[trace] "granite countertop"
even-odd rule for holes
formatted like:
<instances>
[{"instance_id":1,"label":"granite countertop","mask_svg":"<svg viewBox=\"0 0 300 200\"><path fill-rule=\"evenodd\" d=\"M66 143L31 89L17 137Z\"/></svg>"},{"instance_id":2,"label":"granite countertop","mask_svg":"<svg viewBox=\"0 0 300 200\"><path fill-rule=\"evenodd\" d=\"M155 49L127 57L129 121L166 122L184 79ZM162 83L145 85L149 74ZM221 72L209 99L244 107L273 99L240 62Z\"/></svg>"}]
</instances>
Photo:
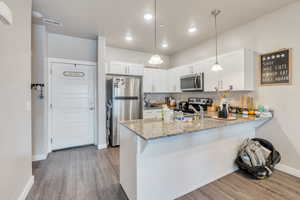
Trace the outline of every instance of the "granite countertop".
<instances>
[{"instance_id":1,"label":"granite countertop","mask_svg":"<svg viewBox=\"0 0 300 200\"><path fill-rule=\"evenodd\" d=\"M160 106L157 106L153 107L144 107L144 110L160 110L163 108ZM173 110L177 108L178 107L169 107L169 109Z\"/></svg>"},{"instance_id":2,"label":"granite countertop","mask_svg":"<svg viewBox=\"0 0 300 200\"><path fill-rule=\"evenodd\" d=\"M250 116L244 117L238 114L236 120L223 120L215 119L208 117L204 118L203 120L183 121L171 120L173 121L165 121L153 119L144 119L127 121L119 122L123 125L132 131L137 135L146 140L158 139L164 137L190 133L210 129L218 128L231 125L245 123L253 121L265 120L270 118L257 118L254 116ZM212 116L213 114L207 115Z\"/></svg>"}]
</instances>

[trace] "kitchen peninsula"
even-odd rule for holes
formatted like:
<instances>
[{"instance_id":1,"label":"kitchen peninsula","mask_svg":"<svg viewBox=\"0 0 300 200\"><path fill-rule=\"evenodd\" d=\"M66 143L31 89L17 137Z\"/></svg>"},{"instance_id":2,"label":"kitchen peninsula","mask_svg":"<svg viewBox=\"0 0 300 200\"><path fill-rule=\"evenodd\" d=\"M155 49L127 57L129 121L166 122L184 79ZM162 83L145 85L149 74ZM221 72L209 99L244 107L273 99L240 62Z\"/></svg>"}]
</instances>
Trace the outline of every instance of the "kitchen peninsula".
<instances>
[{"instance_id":1,"label":"kitchen peninsula","mask_svg":"<svg viewBox=\"0 0 300 200\"><path fill-rule=\"evenodd\" d=\"M126 121L121 122L120 131L120 182L129 199L132 200L170 200L175 199L198 188L233 172L237 169L234 162L239 146L245 138L254 137L256 128L267 122L271 118L266 118L246 117L238 116L236 120L219 120L207 117L201 120L183 121L164 121L151 119Z\"/></svg>"}]
</instances>

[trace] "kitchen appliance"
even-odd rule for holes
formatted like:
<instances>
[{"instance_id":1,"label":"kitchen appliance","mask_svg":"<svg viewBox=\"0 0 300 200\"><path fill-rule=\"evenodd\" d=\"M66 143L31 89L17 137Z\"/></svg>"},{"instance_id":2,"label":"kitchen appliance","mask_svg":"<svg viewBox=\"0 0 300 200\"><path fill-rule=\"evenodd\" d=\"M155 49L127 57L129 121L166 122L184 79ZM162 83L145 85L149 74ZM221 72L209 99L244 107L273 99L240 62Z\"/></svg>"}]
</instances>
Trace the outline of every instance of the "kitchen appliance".
<instances>
[{"instance_id":1,"label":"kitchen appliance","mask_svg":"<svg viewBox=\"0 0 300 200\"><path fill-rule=\"evenodd\" d=\"M120 137L119 132L120 126L119 122L125 120L133 120L142 118L142 97L141 78L137 77L123 76L106 76L106 85L107 107L107 133L109 142L112 147L120 145Z\"/></svg>"},{"instance_id":2,"label":"kitchen appliance","mask_svg":"<svg viewBox=\"0 0 300 200\"><path fill-rule=\"evenodd\" d=\"M187 101L183 101L179 103L179 110L185 113L195 113L194 108L195 109L198 111L200 111L202 106L204 111L207 111L207 108L211 106L212 106L213 102L214 101L210 98L203 98L191 97L187 99L189 100ZM190 106L193 106L194 109L192 109Z\"/></svg>"},{"instance_id":3,"label":"kitchen appliance","mask_svg":"<svg viewBox=\"0 0 300 200\"><path fill-rule=\"evenodd\" d=\"M203 91L204 89L204 73L196 73L198 74L193 74L182 76L180 79L181 90L184 91Z\"/></svg>"},{"instance_id":4,"label":"kitchen appliance","mask_svg":"<svg viewBox=\"0 0 300 200\"><path fill-rule=\"evenodd\" d=\"M218 112L218 118L222 118L227 119L229 114L229 104L223 104L221 105L220 106L220 110Z\"/></svg>"}]
</instances>

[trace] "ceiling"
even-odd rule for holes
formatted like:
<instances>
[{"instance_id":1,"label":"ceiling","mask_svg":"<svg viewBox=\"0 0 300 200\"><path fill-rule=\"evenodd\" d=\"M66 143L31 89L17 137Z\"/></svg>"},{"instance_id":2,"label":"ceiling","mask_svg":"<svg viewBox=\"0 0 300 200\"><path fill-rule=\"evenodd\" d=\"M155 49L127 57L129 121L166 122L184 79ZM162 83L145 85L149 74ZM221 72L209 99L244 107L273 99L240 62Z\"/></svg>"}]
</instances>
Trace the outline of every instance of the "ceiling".
<instances>
[{"instance_id":1,"label":"ceiling","mask_svg":"<svg viewBox=\"0 0 300 200\"><path fill-rule=\"evenodd\" d=\"M106 37L108 46L110 46L148 52L152 52L154 47L154 21L149 22L145 22L143 16L147 11L153 14L154 0L33 0L33 10L42 13L44 17L54 18L62 22L63 27L48 26L49 32L59 33L72 36L95 39L98 34ZM160 53L167 55L171 55L181 50L192 47L204 40L208 39L214 35L214 19L210 14L213 9L220 9L222 12L219 18L219 31L221 32L248 22L254 19L295 1L296 0L208 0L158 0L158 23L165 26L162 28L158 28L158 45ZM189 33L188 28L193 25L197 27L198 31L194 33ZM170 46L164 49L159 45L165 40ZM127 34L132 35L133 40L129 42L124 39Z\"/></svg>"}]
</instances>

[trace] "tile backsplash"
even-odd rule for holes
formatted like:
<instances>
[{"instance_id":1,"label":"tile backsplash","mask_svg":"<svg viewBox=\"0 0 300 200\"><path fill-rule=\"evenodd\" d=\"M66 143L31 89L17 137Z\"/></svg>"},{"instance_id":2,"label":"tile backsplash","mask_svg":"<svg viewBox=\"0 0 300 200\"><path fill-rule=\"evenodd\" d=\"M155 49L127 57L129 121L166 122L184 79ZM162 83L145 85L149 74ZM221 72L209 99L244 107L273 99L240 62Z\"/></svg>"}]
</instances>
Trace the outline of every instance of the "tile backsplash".
<instances>
[{"instance_id":1,"label":"tile backsplash","mask_svg":"<svg viewBox=\"0 0 300 200\"><path fill-rule=\"evenodd\" d=\"M189 97L195 97L208 98L212 98L214 102L218 104L220 99L217 93L218 92L183 92L185 93L167 94L152 94L154 93L145 94L145 98L147 94L147 97L151 103L160 103L165 102L165 97L171 96L172 97L176 98L177 103L181 102L182 101L187 101ZM234 106L240 104L240 97L243 96L250 96L254 97L254 96L253 92L245 91L233 91L235 92L231 92L227 98L230 104ZM224 94L222 91L220 94Z\"/></svg>"},{"instance_id":2,"label":"tile backsplash","mask_svg":"<svg viewBox=\"0 0 300 200\"><path fill-rule=\"evenodd\" d=\"M183 101L187 101L189 97L195 97L208 98L212 98L215 103L217 103L221 100L220 99L217 93L218 92L189 92L184 92L186 93L182 93L174 95L178 102ZM252 93L253 92L243 91L233 91L235 92L231 92L228 97L226 97L231 105L239 105L240 101L240 97L244 95L245 96L253 96ZM220 92L220 94L225 94L222 92Z\"/></svg>"}]
</instances>

